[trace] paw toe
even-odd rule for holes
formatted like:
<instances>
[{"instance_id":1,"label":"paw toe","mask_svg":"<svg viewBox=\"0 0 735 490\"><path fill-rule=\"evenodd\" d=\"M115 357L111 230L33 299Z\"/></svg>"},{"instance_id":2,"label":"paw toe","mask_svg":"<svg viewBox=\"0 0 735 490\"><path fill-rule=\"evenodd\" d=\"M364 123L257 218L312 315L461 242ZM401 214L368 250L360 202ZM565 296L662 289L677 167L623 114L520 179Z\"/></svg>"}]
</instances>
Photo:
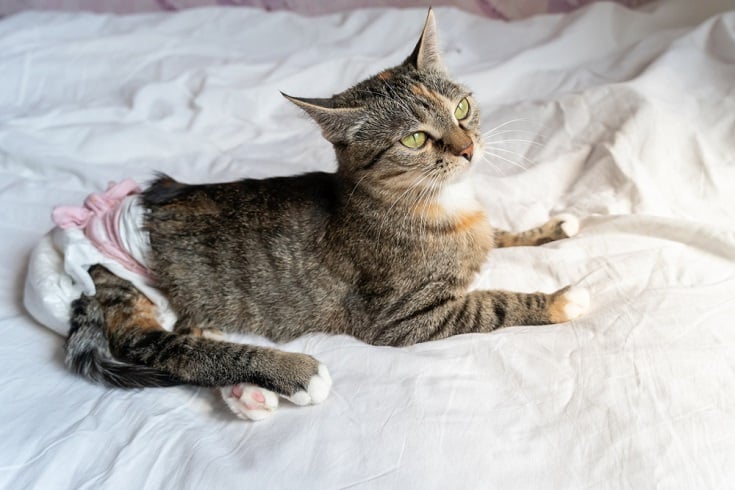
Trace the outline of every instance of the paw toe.
<instances>
[{"instance_id":1,"label":"paw toe","mask_svg":"<svg viewBox=\"0 0 735 490\"><path fill-rule=\"evenodd\" d=\"M576 216L569 214L560 214L555 217L554 220L561 228L561 229L567 237L572 237L577 235L580 228L580 224L579 220Z\"/></svg>"},{"instance_id":2,"label":"paw toe","mask_svg":"<svg viewBox=\"0 0 735 490\"><path fill-rule=\"evenodd\" d=\"M590 303L590 296L589 291L585 288L578 287L576 288L572 288L566 292L565 297L567 302L563 309L566 315L568 320L571 320L579 317L588 311Z\"/></svg>"},{"instance_id":3,"label":"paw toe","mask_svg":"<svg viewBox=\"0 0 735 490\"><path fill-rule=\"evenodd\" d=\"M325 365L320 364L317 375L313 376L309 383L308 389L307 390L311 398L312 402L316 404L320 403L326 399L331 389L332 381L328 371Z\"/></svg>"},{"instance_id":4,"label":"paw toe","mask_svg":"<svg viewBox=\"0 0 735 490\"><path fill-rule=\"evenodd\" d=\"M553 300L549 308L549 312L550 320L554 323L561 323L578 318L584 314L589 310L590 300L590 293L586 288L578 287L573 287L561 291Z\"/></svg>"},{"instance_id":5,"label":"paw toe","mask_svg":"<svg viewBox=\"0 0 735 490\"><path fill-rule=\"evenodd\" d=\"M320 364L318 368L318 372L310 378L306 390L301 390L286 398L295 404L301 406L311 404L317 404L323 402L327 397L331 389L332 381L328 371L325 365Z\"/></svg>"}]
</instances>

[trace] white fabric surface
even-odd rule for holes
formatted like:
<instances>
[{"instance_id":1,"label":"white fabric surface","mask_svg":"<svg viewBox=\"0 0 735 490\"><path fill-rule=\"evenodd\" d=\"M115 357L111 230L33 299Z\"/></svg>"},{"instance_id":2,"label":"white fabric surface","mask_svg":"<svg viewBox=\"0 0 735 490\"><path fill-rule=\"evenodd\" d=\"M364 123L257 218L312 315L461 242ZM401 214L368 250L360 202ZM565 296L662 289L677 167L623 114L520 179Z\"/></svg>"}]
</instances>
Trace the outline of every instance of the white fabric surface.
<instances>
[{"instance_id":1,"label":"white fabric surface","mask_svg":"<svg viewBox=\"0 0 735 490\"><path fill-rule=\"evenodd\" d=\"M494 250L477 284L527 291L580 283L592 292L592 311L581 320L556 326L511 328L485 335L468 335L402 349L370 347L348 337L308 336L283 347L313 354L330 367L334 391L322 405L304 408L284 403L272 418L256 424L235 419L212 391L187 387L131 392L105 389L72 376L62 367L62 338L33 322L21 305L22 286L30 249L51 226L49 214L54 203L76 203L111 180L132 177L144 182L156 168L188 182L218 181L333 168L332 152L315 127L277 93L323 97L403 59L414 45L425 10L373 10L313 19L248 10L211 9L129 17L59 14L25 14L0 21L0 326L4 335L0 348L0 488L525 488L729 488L735 480L735 108L735 13L723 13L731 2L666 2L633 13L613 4L598 4L567 16L540 17L509 25L442 8L436 11L447 66L456 77L473 88L488 130L503 123L493 164L478 169L477 184L489 215L497 225L521 230L541 223L551 214L567 210L583 217L580 236L541 247Z\"/></svg>"}]
</instances>

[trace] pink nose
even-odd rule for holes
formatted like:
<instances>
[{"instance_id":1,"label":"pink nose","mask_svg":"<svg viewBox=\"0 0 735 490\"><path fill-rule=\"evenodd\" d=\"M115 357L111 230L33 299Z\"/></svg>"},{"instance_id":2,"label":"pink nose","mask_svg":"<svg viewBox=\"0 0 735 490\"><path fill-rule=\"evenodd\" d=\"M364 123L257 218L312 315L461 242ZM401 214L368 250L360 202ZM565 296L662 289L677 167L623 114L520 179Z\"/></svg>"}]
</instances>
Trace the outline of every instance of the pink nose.
<instances>
[{"instance_id":1,"label":"pink nose","mask_svg":"<svg viewBox=\"0 0 735 490\"><path fill-rule=\"evenodd\" d=\"M471 140L470 143L464 148L459 151L457 155L459 156L463 156L465 158L469 161L471 161L473 154L474 144Z\"/></svg>"}]
</instances>

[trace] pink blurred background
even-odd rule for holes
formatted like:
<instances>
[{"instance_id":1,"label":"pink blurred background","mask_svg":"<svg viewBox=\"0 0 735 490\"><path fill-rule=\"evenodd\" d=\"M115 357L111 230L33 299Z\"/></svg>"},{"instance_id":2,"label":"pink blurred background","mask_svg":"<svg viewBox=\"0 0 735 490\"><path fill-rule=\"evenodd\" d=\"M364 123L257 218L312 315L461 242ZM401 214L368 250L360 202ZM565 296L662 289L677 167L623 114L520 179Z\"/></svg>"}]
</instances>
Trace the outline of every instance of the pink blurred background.
<instances>
[{"instance_id":1,"label":"pink blurred background","mask_svg":"<svg viewBox=\"0 0 735 490\"><path fill-rule=\"evenodd\" d=\"M308 15L317 15L345 11L363 7L403 7L454 6L469 12L489 17L510 20L523 18L542 13L567 12L598 0L432 0L313 0L309 1L289 0L1 0L0 5L0 15L7 15L31 9L104 12L125 14L132 13L178 10L187 8L211 6L251 6L271 10L289 10ZM649 0L616 0L616 2L633 8Z\"/></svg>"}]
</instances>

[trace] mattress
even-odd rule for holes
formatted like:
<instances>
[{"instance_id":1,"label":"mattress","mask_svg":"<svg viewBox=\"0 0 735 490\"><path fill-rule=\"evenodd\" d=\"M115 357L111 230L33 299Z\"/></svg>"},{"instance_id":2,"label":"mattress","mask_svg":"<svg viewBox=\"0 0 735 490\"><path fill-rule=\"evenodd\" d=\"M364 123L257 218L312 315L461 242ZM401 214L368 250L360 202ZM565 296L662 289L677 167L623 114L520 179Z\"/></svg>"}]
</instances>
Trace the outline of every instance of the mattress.
<instances>
[{"instance_id":1,"label":"mattress","mask_svg":"<svg viewBox=\"0 0 735 490\"><path fill-rule=\"evenodd\" d=\"M157 169L191 184L335 169L334 155L314 124L280 96L279 90L302 97L328 96L405 58L415 43L426 13L423 9L374 9L314 18L249 9L212 8L130 16L30 12L0 20L0 374L0 487L5 488L423 488L727 488L735 481L735 131L735 12L728 12L729 1L706 2L662 1L633 12L613 3L598 3L571 13L505 23L446 8L435 9L445 63L456 78L473 89L488 133L488 160L476 168L475 185L492 224L514 230L530 228L563 211L582 218L579 236L541 246L492 251L473 287L551 291L571 283L588 288L592 296L591 312L574 322L542 327L521 326L401 348L369 346L347 336L309 335L279 347L313 355L328 365L335 385L327 401L301 408L284 402L273 417L256 423L235 419L213 390L188 387L127 391L107 389L72 375L63 366L63 338L33 321L21 304L29 250L51 228L50 211L55 204L74 204L115 180L149 180ZM265 339L242 336L236 340L273 345Z\"/></svg>"}]
</instances>

